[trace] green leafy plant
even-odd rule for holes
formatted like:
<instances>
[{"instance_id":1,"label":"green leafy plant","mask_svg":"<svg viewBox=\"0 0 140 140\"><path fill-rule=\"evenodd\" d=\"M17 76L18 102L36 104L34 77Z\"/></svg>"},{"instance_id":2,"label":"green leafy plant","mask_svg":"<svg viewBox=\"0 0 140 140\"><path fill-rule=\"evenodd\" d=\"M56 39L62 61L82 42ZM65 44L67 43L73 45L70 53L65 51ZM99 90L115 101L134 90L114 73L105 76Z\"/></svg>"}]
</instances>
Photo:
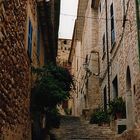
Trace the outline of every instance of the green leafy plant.
<instances>
[{"instance_id":1,"label":"green leafy plant","mask_svg":"<svg viewBox=\"0 0 140 140\"><path fill-rule=\"evenodd\" d=\"M32 68L33 73L36 74L36 78L37 77L33 87L34 97L36 98L35 101L38 106L44 106L48 107L48 106L53 108L54 107L58 104L59 104L64 101L68 99L70 95L69 92L71 89L73 82L73 78L67 69L57 66L50 64L50 65L42 67L43 68Z\"/></svg>"},{"instance_id":2,"label":"green leafy plant","mask_svg":"<svg viewBox=\"0 0 140 140\"><path fill-rule=\"evenodd\" d=\"M90 123L92 124L96 124L109 123L110 122L109 115L108 116L107 112L103 111L104 110L99 108L95 110L91 116Z\"/></svg>"},{"instance_id":3,"label":"green leafy plant","mask_svg":"<svg viewBox=\"0 0 140 140\"><path fill-rule=\"evenodd\" d=\"M114 117L116 119L119 114L120 119L121 118L125 118L126 116L126 106L124 101L122 97L119 97L115 98L111 101L110 102L109 106L108 113Z\"/></svg>"},{"instance_id":4,"label":"green leafy plant","mask_svg":"<svg viewBox=\"0 0 140 140\"><path fill-rule=\"evenodd\" d=\"M62 67L50 64L48 66L44 66L41 68L32 68L32 71L36 80L35 81L33 85L31 99L31 111L47 112L46 113L46 118L47 116L49 120L48 122L49 125L54 126L54 121L55 122L56 122L55 124L58 124L60 115L58 113L57 109L57 105L62 103L64 101L68 100L70 96L69 91L71 90L73 83L73 78L68 70Z\"/></svg>"}]
</instances>

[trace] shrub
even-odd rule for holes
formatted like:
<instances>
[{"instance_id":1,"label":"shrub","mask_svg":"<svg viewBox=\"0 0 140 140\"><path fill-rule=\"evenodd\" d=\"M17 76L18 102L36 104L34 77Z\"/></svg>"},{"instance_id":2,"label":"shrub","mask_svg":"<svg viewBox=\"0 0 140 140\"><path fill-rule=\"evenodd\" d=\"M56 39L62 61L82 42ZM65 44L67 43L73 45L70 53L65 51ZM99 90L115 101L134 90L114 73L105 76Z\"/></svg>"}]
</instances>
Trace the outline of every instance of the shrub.
<instances>
[{"instance_id":1,"label":"shrub","mask_svg":"<svg viewBox=\"0 0 140 140\"><path fill-rule=\"evenodd\" d=\"M126 116L126 106L124 101L122 97L118 97L116 98L115 98L111 101L110 102L109 106L108 113L114 117L115 119L117 116L117 114L120 114L122 118L125 118Z\"/></svg>"},{"instance_id":2,"label":"shrub","mask_svg":"<svg viewBox=\"0 0 140 140\"><path fill-rule=\"evenodd\" d=\"M32 68L33 73L36 75L36 80L34 84L33 90L32 91L32 95L34 102L34 103L36 106L49 107L53 108L57 106L57 105L62 103L63 101L68 100L68 99L70 96L69 91L71 90L71 86L73 83L73 78L67 69L57 66L51 64L47 66L43 66L42 68Z\"/></svg>"},{"instance_id":3,"label":"shrub","mask_svg":"<svg viewBox=\"0 0 140 140\"><path fill-rule=\"evenodd\" d=\"M91 116L90 123L93 124L98 124L105 123L109 123L110 119L109 121L109 115L106 113L108 112L106 112L101 109L96 109L95 111Z\"/></svg>"}]
</instances>

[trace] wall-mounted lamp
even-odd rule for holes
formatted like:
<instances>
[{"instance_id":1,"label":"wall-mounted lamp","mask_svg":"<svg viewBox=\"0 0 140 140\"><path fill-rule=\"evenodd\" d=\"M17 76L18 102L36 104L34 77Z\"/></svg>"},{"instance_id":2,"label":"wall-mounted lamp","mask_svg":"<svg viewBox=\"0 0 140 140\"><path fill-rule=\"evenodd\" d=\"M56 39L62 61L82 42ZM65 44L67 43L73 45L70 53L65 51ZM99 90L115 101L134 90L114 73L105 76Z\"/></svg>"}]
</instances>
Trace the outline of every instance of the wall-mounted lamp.
<instances>
[{"instance_id":1,"label":"wall-mounted lamp","mask_svg":"<svg viewBox=\"0 0 140 140\"><path fill-rule=\"evenodd\" d=\"M83 67L85 71L89 74L90 77L92 74L91 70L88 68L88 63L83 63Z\"/></svg>"},{"instance_id":2,"label":"wall-mounted lamp","mask_svg":"<svg viewBox=\"0 0 140 140\"><path fill-rule=\"evenodd\" d=\"M99 76L99 73L95 73L91 72L91 71L88 66L89 66L88 63L83 63L83 67L86 72L89 73L89 76L94 75L95 76Z\"/></svg>"}]
</instances>

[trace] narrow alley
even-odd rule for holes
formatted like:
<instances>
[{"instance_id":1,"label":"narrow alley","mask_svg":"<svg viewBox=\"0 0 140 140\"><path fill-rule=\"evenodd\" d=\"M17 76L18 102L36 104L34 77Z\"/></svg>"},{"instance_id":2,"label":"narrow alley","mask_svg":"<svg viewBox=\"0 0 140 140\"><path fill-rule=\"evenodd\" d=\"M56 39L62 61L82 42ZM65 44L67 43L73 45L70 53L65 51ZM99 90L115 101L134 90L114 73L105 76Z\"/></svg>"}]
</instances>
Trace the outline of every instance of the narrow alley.
<instances>
[{"instance_id":1,"label":"narrow alley","mask_svg":"<svg viewBox=\"0 0 140 140\"><path fill-rule=\"evenodd\" d=\"M114 140L115 138L115 133L111 131L109 127L105 126L100 126L91 124L90 125L88 121L81 120L79 117L67 116L63 116L61 119L61 124L59 129L53 129L52 134L54 134L55 140L85 140L83 139L92 140Z\"/></svg>"},{"instance_id":2,"label":"narrow alley","mask_svg":"<svg viewBox=\"0 0 140 140\"><path fill-rule=\"evenodd\" d=\"M0 140L94 140L140 140L140 0L0 0Z\"/></svg>"}]
</instances>

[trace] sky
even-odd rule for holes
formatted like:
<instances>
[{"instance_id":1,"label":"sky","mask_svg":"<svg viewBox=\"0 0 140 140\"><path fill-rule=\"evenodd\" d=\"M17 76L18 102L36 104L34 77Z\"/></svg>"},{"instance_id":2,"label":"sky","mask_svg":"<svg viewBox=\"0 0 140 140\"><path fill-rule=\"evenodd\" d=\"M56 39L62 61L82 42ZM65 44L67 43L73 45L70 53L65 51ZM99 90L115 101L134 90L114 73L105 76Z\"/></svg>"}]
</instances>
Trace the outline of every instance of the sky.
<instances>
[{"instance_id":1,"label":"sky","mask_svg":"<svg viewBox=\"0 0 140 140\"><path fill-rule=\"evenodd\" d=\"M59 34L59 38L70 39L72 38L73 30L76 17L77 13L78 0L61 0L61 4L60 19Z\"/></svg>"}]
</instances>

